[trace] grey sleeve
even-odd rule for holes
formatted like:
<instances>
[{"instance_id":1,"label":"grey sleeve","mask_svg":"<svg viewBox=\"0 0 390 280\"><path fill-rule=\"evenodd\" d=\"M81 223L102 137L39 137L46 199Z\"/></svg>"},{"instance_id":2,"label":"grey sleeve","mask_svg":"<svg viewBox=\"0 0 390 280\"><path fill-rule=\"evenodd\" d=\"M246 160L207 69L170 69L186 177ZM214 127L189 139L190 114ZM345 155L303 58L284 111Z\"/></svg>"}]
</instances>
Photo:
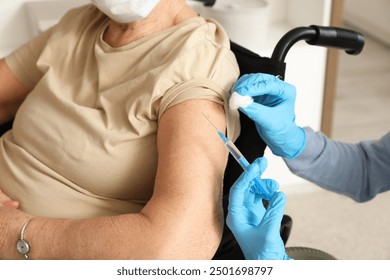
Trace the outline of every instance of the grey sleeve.
<instances>
[{"instance_id":1,"label":"grey sleeve","mask_svg":"<svg viewBox=\"0 0 390 280\"><path fill-rule=\"evenodd\" d=\"M390 132L385 135L379 140L365 141L356 144L352 144L335 141L330 140L320 132L315 132L310 128L305 128L307 139L305 150L295 159L284 159L288 167L293 173L314 183L328 190L349 196L356 201L361 202L369 200L379 193L390 190Z\"/></svg>"}]
</instances>

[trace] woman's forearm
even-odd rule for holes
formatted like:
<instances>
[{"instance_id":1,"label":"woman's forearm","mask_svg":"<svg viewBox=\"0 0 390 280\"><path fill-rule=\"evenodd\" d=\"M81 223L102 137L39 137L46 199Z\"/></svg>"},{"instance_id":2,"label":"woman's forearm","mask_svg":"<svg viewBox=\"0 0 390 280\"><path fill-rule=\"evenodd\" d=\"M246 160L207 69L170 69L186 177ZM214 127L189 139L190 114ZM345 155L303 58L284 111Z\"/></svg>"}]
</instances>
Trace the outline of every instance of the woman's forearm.
<instances>
[{"instance_id":1,"label":"woman's forearm","mask_svg":"<svg viewBox=\"0 0 390 280\"><path fill-rule=\"evenodd\" d=\"M158 236L152 237L153 228L141 214L128 214L126 215L111 217L104 217L86 220L68 220L37 218L32 220L29 225L26 234L26 238L31 243L32 249L30 254L32 259L139 259L143 259L142 253L153 243L158 240ZM146 240L150 244L144 244Z\"/></svg>"},{"instance_id":2,"label":"woman's forearm","mask_svg":"<svg viewBox=\"0 0 390 280\"><path fill-rule=\"evenodd\" d=\"M157 217L149 217L141 213L82 220L75 220L42 218L36 217L31 220L26 229L25 236L31 247L29 255L31 259L189 259L193 258L198 259L211 258L219 242L218 235L211 232L220 232L220 224L209 225L207 221L202 225L198 225L198 229L194 228L193 234L187 230L194 227L190 217L177 217L177 223L172 223L173 216L165 220ZM8 234L9 238L7 247L9 251L6 258L19 259L23 257L15 250L15 242L20 233L20 229L25 221L29 219L25 214L21 214L15 223L9 229ZM198 230L204 226L206 230Z\"/></svg>"}]
</instances>

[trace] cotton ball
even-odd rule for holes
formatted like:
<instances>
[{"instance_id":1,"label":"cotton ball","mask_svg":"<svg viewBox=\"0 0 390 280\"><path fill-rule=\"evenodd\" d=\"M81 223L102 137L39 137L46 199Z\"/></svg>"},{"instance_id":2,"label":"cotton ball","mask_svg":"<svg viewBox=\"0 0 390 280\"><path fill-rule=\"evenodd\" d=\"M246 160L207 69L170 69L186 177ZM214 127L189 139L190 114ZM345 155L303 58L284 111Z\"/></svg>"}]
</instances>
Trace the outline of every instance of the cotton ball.
<instances>
[{"instance_id":1,"label":"cotton ball","mask_svg":"<svg viewBox=\"0 0 390 280\"><path fill-rule=\"evenodd\" d=\"M252 104L254 100L253 99L251 96L245 96L241 95L236 92L233 92L231 95L229 102L229 107L236 110L239 108L245 108L251 104Z\"/></svg>"}]
</instances>

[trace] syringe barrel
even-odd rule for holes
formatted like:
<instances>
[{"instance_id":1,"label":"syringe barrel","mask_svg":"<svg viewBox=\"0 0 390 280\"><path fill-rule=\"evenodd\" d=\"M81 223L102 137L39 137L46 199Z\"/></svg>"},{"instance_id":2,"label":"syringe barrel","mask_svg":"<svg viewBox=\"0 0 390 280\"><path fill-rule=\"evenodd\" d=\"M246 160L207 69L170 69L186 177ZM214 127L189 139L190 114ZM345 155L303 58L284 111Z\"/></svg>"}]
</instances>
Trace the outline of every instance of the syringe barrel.
<instances>
[{"instance_id":1,"label":"syringe barrel","mask_svg":"<svg viewBox=\"0 0 390 280\"><path fill-rule=\"evenodd\" d=\"M249 166L249 163L238 149L230 140L227 142L225 142L225 145L227 149L228 149L230 153L241 166L244 170Z\"/></svg>"},{"instance_id":2,"label":"syringe barrel","mask_svg":"<svg viewBox=\"0 0 390 280\"><path fill-rule=\"evenodd\" d=\"M233 143L233 142L229 140L230 141L225 142L225 145L227 149L228 149L230 153L234 158L241 166L240 159L240 158L244 158L244 157L241 153ZM246 168L244 167L243 167L244 169Z\"/></svg>"},{"instance_id":3,"label":"syringe barrel","mask_svg":"<svg viewBox=\"0 0 390 280\"><path fill-rule=\"evenodd\" d=\"M250 164L234 144L229 140L230 141L225 142L225 145L227 149L228 149L230 153L236 160L244 170L246 170ZM260 191L261 189L264 195L265 195L267 200L270 200L271 198L269 191L262 187L261 183L258 177L253 180L258 187Z\"/></svg>"}]
</instances>

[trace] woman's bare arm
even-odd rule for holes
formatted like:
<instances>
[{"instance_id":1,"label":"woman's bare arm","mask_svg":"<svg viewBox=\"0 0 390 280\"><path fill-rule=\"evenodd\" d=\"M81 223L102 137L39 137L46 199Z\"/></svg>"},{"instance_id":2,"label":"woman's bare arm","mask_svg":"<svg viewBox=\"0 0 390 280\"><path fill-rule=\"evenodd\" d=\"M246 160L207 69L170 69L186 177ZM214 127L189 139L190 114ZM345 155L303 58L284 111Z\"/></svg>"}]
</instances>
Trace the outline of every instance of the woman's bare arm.
<instances>
[{"instance_id":1,"label":"woman's bare arm","mask_svg":"<svg viewBox=\"0 0 390 280\"><path fill-rule=\"evenodd\" d=\"M0 59L0 124L3 124L12 119L15 115L17 110L29 92L29 91L14 75L10 70L7 65L4 59Z\"/></svg>"},{"instance_id":2,"label":"woman's bare arm","mask_svg":"<svg viewBox=\"0 0 390 280\"><path fill-rule=\"evenodd\" d=\"M198 100L185 102L169 109L165 112L160 122L158 134L158 170L153 195L151 199L140 213L84 220L76 220L36 218L31 221L24 236L31 244L32 249L30 255L31 259L210 259L216 250L221 238L223 221L221 199L223 175L227 159L227 152L215 131L205 119L202 113L208 116L222 132L226 129L224 107L210 101ZM3 246L7 255L0 254L0 258L20 258L14 247L14 241L28 215L18 210L2 207L0 211L0 235L11 237ZM8 222L6 228L1 226Z\"/></svg>"}]
</instances>

